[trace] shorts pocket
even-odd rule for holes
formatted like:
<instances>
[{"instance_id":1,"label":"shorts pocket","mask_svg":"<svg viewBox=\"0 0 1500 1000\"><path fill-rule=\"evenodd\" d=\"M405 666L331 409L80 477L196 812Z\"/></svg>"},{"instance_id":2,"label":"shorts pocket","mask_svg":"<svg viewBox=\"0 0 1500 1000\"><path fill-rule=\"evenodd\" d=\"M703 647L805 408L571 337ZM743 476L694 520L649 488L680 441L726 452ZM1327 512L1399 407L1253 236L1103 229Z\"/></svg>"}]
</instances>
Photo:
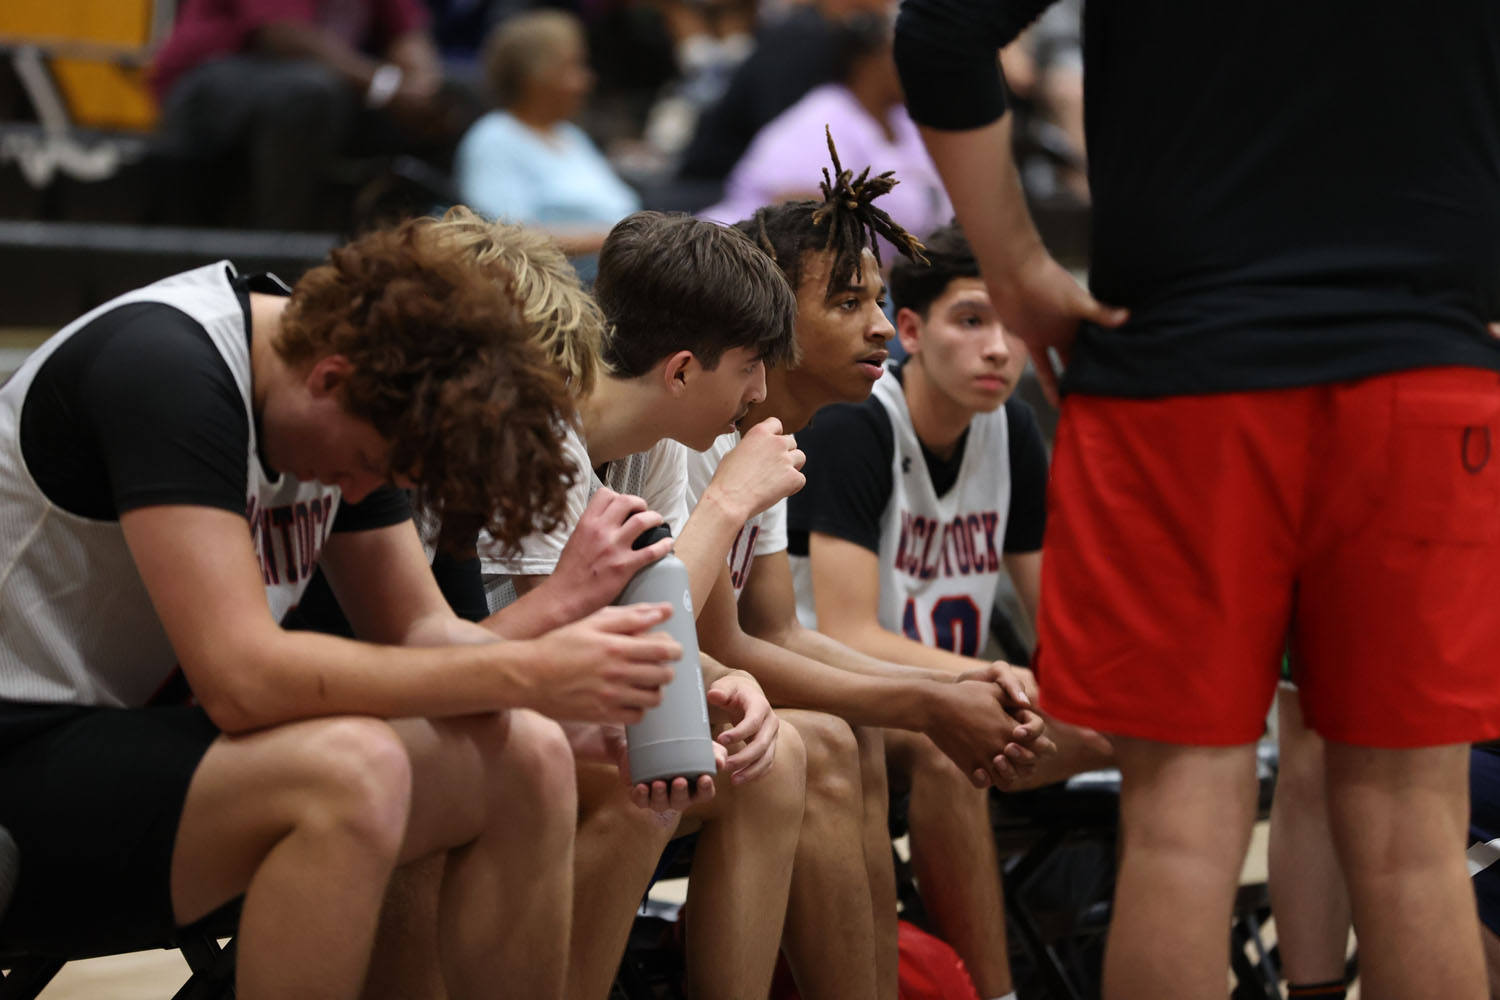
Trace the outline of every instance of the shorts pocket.
<instances>
[{"instance_id":1,"label":"shorts pocket","mask_svg":"<svg viewBox=\"0 0 1500 1000\"><path fill-rule=\"evenodd\" d=\"M1397 378L1393 402L1386 526L1391 535L1416 541L1468 544L1490 543L1500 539L1500 380L1492 373L1477 371L1414 372Z\"/></svg>"}]
</instances>

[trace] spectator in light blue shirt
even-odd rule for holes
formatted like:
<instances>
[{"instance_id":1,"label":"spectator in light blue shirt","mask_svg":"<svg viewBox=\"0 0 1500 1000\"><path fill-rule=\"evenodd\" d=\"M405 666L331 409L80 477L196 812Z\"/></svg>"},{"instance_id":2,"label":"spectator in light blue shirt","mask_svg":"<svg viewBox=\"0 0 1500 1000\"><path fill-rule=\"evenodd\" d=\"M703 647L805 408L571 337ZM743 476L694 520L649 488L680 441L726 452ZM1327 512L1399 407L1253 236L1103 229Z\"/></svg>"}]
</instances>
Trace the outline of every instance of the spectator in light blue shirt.
<instances>
[{"instance_id":1,"label":"spectator in light blue shirt","mask_svg":"<svg viewBox=\"0 0 1500 1000\"><path fill-rule=\"evenodd\" d=\"M580 110L594 83L581 23L573 15L555 9L522 13L500 24L485 44L486 80L498 109L479 118L462 139L456 157L457 179L462 200L480 214L545 229L556 237L570 256L596 253L613 223L642 207L638 195L620 179L588 136L570 121Z\"/></svg>"}]
</instances>

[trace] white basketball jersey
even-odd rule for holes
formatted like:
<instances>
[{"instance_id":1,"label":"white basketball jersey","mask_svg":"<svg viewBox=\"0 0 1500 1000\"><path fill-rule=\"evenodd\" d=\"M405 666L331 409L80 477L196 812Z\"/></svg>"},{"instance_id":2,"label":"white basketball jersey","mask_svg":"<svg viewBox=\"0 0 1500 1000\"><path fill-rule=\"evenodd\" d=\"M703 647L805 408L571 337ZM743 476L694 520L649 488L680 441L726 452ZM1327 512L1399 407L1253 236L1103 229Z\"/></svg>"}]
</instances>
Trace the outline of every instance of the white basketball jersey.
<instances>
[{"instance_id":1,"label":"white basketball jersey","mask_svg":"<svg viewBox=\"0 0 1500 1000\"><path fill-rule=\"evenodd\" d=\"M1007 422L1004 407L972 417L956 483L944 496L938 497L909 413L902 383L890 371L876 383L872 395L887 412L893 431L892 491L884 507L880 521L878 619L881 626L927 645L974 657L983 649L1002 566L1002 553L1011 493ZM792 560L801 621L816 628L810 572L805 556Z\"/></svg>"},{"instance_id":2,"label":"white basketball jersey","mask_svg":"<svg viewBox=\"0 0 1500 1000\"><path fill-rule=\"evenodd\" d=\"M743 595L755 558L787 550L787 503L783 498L748 520L738 531L727 556L732 584L736 601ZM742 437L738 430L719 436L706 452L687 452L688 503L695 508L713 477L719 464L739 443Z\"/></svg>"},{"instance_id":3,"label":"white basketball jersey","mask_svg":"<svg viewBox=\"0 0 1500 1000\"><path fill-rule=\"evenodd\" d=\"M227 261L179 274L120 296L71 323L36 351L0 391L0 700L134 707L147 703L174 669L176 658L140 578L117 521L99 521L76 516L51 503L32 478L23 460L18 426L26 394L39 368L68 338L105 312L128 303L159 302L179 309L202 325L230 368L249 417L246 515L265 582L270 612L278 621L297 601L312 572L339 505L338 488L281 477L268 481L259 461L251 395L249 343L241 304L230 283L235 271Z\"/></svg>"}]
</instances>

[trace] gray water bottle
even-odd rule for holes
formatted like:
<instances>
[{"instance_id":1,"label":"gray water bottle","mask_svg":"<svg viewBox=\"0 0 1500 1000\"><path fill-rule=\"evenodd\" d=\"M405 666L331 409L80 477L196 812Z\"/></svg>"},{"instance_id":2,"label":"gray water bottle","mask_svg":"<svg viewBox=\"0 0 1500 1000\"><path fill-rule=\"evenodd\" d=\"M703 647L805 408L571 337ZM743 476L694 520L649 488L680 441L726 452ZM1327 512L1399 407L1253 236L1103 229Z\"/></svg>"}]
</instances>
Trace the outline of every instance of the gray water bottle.
<instances>
[{"instance_id":1,"label":"gray water bottle","mask_svg":"<svg viewBox=\"0 0 1500 1000\"><path fill-rule=\"evenodd\" d=\"M641 721L626 728L631 778L636 783L687 777L692 785L698 776L714 774L716 770L687 569L677 557L670 553L637 572L618 597L615 604L666 603L672 606L672 615L656 628L668 633L681 645L682 657L673 664L674 678L661 689L662 700L657 706L647 709ZM672 535L665 523L642 533L632 546L638 550Z\"/></svg>"}]
</instances>

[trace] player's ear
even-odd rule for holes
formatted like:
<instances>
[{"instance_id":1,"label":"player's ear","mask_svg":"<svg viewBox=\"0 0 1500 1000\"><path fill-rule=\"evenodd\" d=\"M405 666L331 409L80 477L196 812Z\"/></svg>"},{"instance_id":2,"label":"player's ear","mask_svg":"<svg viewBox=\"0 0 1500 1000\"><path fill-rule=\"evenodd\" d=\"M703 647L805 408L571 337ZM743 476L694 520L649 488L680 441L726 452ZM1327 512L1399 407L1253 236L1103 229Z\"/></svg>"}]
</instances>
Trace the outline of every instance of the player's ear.
<instances>
[{"instance_id":1,"label":"player's ear","mask_svg":"<svg viewBox=\"0 0 1500 1000\"><path fill-rule=\"evenodd\" d=\"M679 395L686 389L688 381L701 367L691 351L683 350L669 355L662 364L662 376L664 387L669 394Z\"/></svg>"},{"instance_id":2,"label":"player's ear","mask_svg":"<svg viewBox=\"0 0 1500 1000\"><path fill-rule=\"evenodd\" d=\"M320 398L338 392L352 372L352 365L347 357L340 354L331 354L317 360L310 367L306 380L307 389L314 398Z\"/></svg>"},{"instance_id":3,"label":"player's ear","mask_svg":"<svg viewBox=\"0 0 1500 1000\"><path fill-rule=\"evenodd\" d=\"M915 311L909 308L903 307L897 310L895 321L896 330L902 346L908 355L917 355L920 351L920 342L923 323L922 317Z\"/></svg>"}]
</instances>

